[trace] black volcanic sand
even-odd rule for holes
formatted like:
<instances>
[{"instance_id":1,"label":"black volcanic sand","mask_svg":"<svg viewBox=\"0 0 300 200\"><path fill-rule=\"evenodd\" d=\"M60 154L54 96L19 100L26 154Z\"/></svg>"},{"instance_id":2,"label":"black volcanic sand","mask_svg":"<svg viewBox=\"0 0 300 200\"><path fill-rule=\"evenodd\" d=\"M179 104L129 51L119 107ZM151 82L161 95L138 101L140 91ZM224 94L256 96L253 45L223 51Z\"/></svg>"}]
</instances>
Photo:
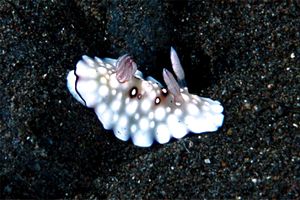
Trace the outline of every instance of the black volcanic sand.
<instances>
[{"instance_id":1,"label":"black volcanic sand","mask_svg":"<svg viewBox=\"0 0 300 200\"><path fill-rule=\"evenodd\" d=\"M300 2L255 4L241 3L220 3L191 2L129 1L112 2L84 1L33 1L1 0L0 5L0 61L1 67L0 86L1 107L0 136L0 198L68 198L87 199L102 198L184 199L197 198L247 198L300 199L300 58ZM156 144L150 148L134 147L131 142L123 142L115 138L112 131L104 130L93 111L82 106L71 96L66 87L66 76L83 54L94 56L115 58L127 52L134 57L141 71L162 81L161 71L165 67L170 68L169 51L171 44L176 49L186 72L188 86L192 93L219 100L225 108L224 125L215 133L196 135L191 134L180 141L174 140L164 145Z\"/></svg>"}]
</instances>

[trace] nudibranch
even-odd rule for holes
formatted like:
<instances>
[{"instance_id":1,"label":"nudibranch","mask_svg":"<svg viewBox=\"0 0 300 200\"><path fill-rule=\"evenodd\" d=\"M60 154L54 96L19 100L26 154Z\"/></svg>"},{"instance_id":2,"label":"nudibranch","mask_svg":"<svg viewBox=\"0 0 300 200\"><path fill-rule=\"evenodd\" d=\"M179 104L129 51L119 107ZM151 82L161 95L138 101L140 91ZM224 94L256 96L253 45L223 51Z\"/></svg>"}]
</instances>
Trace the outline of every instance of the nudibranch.
<instances>
[{"instance_id":1,"label":"nudibranch","mask_svg":"<svg viewBox=\"0 0 300 200\"><path fill-rule=\"evenodd\" d=\"M185 75L177 54L175 50L171 47L171 59L172 67L177 79L167 69L163 69L163 78L167 87L165 89L158 81L151 77L144 79L136 64L130 56L124 55L116 59L107 58L101 59L97 57L93 58L84 55L81 60L77 63L76 68L68 73L67 80L67 86L74 98L87 107L93 108L97 116L102 123L105 129L113 129L115 136L121 140L126 141L131 138L134 144L141 147L147 147L151 146L154 140L162 144L166 143L173 137L178 139L184 137L188 132L199 133L216 131L223 123L223 108L219 101L197 96L189 93L185 81Z\"/></svg>"}]
</instances>

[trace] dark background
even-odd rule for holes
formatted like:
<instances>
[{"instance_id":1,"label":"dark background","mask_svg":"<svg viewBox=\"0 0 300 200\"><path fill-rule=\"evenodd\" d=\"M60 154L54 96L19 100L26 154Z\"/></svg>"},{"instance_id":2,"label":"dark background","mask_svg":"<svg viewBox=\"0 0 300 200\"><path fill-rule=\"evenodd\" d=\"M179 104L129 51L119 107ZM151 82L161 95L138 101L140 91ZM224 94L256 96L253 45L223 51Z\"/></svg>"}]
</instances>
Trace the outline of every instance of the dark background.
<instances>
[{"instance_id":1,"label":"dark background","mask_svg":"<svg viewBox=\"0 0 300 200\"><path fill-rule=\"evenodd\" d=\"M83 1L75 0L55 1L0 0L0 95L1 99L0 144L0 198L161 198L165 199L176 198L253 198L295 199L300 197L300 67L299 63L300 49L300 1L273 1L261 3L238 3L234 1L161 1L157 0L141 1ZM150 148L134 147L131 142L123 142L115 138L112 131L104 130L93 111L82 106L71 96L66 87L66 76L82 55L116 58L125 53L131 54L139 66L139 70L162 81L161 71L165 67L170 69L169 50L171 45L176 49L184 67L190 92L219 100L225 108L224 126L215 133L188 136L179 141L175 140L165 145L155 145Z\"/></svg>"}]
</instances>

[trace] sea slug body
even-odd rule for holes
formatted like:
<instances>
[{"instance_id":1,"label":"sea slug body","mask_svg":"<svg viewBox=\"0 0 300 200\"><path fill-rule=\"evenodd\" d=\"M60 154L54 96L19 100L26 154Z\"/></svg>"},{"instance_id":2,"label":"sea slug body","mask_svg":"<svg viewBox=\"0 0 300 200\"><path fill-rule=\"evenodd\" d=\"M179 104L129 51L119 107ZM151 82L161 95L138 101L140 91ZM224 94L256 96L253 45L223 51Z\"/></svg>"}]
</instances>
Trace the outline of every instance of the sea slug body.
<instances>
[{"instance_id":1,"label":"sea slug body","mask_svg":"<svg viewBox=\"0 0 300 200\"><path fill-rule=\"evenodd\" d=\"M130 56L124 55L117 59L106 58L102 59L95 57L94 59L84 55L81 60L77 63L75 70L69 71L67 78L67 86L72 95L82 104L93 109L105 129L112 129L116 137L124 141L126 141L131 138L134 144L141 147L147 147L151 146L154 140L162 144L166 143L173 137L179 139L183 137L190 132L196 133L211 132L215 131L223 124L223 108L219 101L215 101L208 98L201 97L189 93L184 79L185 75L176 52L172 47L171 50L171 59L172 65L176 78L167 69L163 69L163 77L167 87L165 89L158 81L151 77L144 79L141 72L137 70L137 66Z\"/></svg>"}]
</instances>

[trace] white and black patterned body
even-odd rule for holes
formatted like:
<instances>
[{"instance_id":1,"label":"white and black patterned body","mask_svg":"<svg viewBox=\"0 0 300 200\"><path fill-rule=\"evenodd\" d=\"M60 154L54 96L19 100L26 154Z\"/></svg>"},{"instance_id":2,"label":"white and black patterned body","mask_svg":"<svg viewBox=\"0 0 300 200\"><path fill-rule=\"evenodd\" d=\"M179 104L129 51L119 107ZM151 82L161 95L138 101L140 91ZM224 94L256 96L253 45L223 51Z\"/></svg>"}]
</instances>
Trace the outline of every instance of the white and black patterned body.
<instances>
[{"instance_id":1,"label":"white and black patterned body","mask_svg":"<svg viewBox=\"0 0 300 200\"><path fill-rule=\"evenodd\" d=\"M171 73L165 70L163 75L168 89L162 88L160 83L152 78L143 79L141 71L136 70L136 64L126 55L121 57L117 60L113 59L103 59L97 58L93 59L86 56L76 64L76 70L70 71L67 78L69 91L76 99L84 105L94 109L99 119L102 123L105 129L112 129L117 138L126 141L131 138L134 144L138 146L145 147L151 146L154 139L162 144L168 142L171 137L178 138L182 138L189 132L198 133L215 131L222 125L223 119L223 108L218 101L214 101L210 99L197 96L189 93L187 87L183 86L180 87ZM184 75L175 50L171 48L171 57L173 68L180 82L184 82Z\"/></svg>"}]
</instances>

